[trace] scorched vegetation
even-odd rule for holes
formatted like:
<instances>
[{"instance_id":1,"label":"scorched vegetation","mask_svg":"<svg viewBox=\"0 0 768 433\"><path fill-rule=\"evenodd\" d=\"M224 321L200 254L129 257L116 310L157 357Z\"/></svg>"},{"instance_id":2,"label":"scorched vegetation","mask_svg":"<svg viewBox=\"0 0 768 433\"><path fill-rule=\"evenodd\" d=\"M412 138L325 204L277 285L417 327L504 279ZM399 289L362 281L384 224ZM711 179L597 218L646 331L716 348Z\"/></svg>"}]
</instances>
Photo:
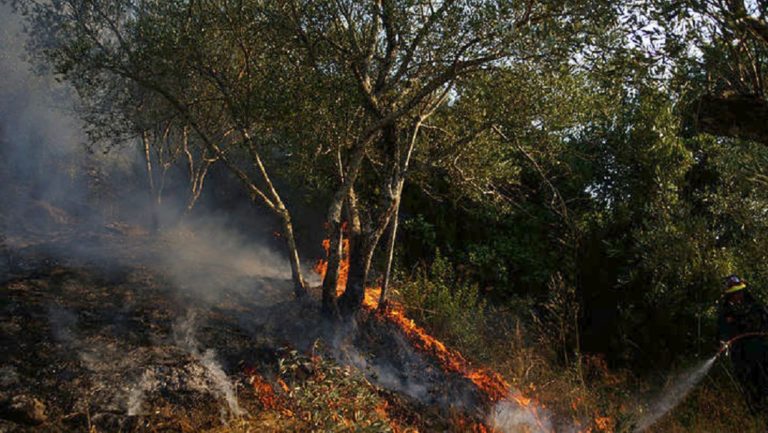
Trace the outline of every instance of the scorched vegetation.
<instances>
[{"instance_id":1,"label":"scorched vegetation","mask_svg":"<svg viewBox=\"0 0 768 433\"><path fill-rule=\"evenodd\" d=\"M577 433L766 431L766 415L749 409L733 371L718 353L716 314L722 276L736 272L748 279L753 297L768 296L768 102L768 2L733 0L370 0L0 0L0 401L0 431L103 432L419 431Z\"/></svg>"}]
</instances>

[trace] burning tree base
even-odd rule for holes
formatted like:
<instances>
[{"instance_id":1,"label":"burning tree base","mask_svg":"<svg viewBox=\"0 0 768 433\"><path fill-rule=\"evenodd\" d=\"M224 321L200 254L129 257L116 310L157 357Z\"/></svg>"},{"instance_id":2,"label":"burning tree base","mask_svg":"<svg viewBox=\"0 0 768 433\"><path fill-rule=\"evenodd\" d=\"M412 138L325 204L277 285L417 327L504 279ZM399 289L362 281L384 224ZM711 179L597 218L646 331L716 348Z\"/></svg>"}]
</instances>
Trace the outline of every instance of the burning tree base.
<instances>
[{"instance_id":1,"label":"burning tree base","mask_svg":"<svg viewBox=\"0 0 768 433\"><path fill-rule=\"evenodd\" d=\"M459 352L451 349L407 317L404 306L390 299L384 309L378 309L381 289L377 287L367 287L361 304L369 319L362 322L368 329L367 335L384 336L384 340L372 345L373 352L383 349L386 353L377 353L379 360L376 364L380 370L386 364L380 359L387 359L395 363L382 374L375 372L372 377L383 386L401 392L429 405L437 405L449 411L459 410L458 424L463 430L482 431L492 430L511 433L524 432L553 433L557 431L543 405L517 391L499 374L491 370L474 366ZM345 288L349 269L348 242L345 238L343 245L344 255L340 264L336 295L341 295ZM612 423L598 417L593 428L580 429L570 426L565 428L570 432L588 433L597 432L612 432ZM314 267L315 272L324 278L328 268L326 260L319 260ZM353 356L347 361L363 370L367 368L366 360ZM330 243L325 240L322 245L328 254ZM442 386L434 386L438 381ZM376 327L383 327L383 332ZM393 371L399 374L389 374Z\"/></svg>"},{"instance_id":2,"label":"burning tree base","mask_svg":"<svg viewBox=\"0 0 768 433\"><path fill-rule=\"evenodd\" d=\"M84 237L96 241L84 256L75 258L47 254L52 244L12 251L15 262L22 263L4 284L0 336L7 350L0 354L0 408L0 430L24 431L216 431L302 431L340 426L373 428L377 431L487 431L486 423L503 431L550 431L534 402L520 395L508 395L509 385L496 373L475 367L459 353L446 347L406 317L403 309L394 302L384 313L376 312L377 291L367 291L365 309L368 320L341 324L327 321L320 312L318 299L294 301L289 279L249 273L253 267L231 268L211 260L211 253L196 261L196 256L174 256L177 262L158 261L178 249L172 238L154 242L142 236L126 237L96 233ZM75 237L54 241L77 245L80 238Z\"/></svg>"},{"instance_id":3,"label":"burning tree base","mask_svg":"<svg viewBox=\"0 0 768 433\"><path fill-rule=\"evenodd\" d=\"M300 304L291 300L289 280L226 274L206 263L194 266L196 283L212 284L209 273L221 278L214 296L201 296L198 285L190 288L169 276L167 270L120 252L156 248L143 238L105 245L105 249L114 248L114 256L96 261L45 255L42 249L13 250L15 259L30 265L20 268L3 283L0 323L0 338L5 349L0 355L0 431L29 432L89 431L172 432L304 431L338 423L352 426L382 426L376 431L406 431L430 412L413 401L385 393L350 366L333 362L330 342L324 358L299 355L312 352L313 343L319 339L332 340L332 329L320 316L316 304ZM449 422L436 417L416 426L420 431L448 430ZM288 344L301 350L290 354L276 348ZM300 364L297 359L312 366L307 370L287 368ZM355 415L362 412L375 414L365 418Z\"/></svg>"}]
</instances>

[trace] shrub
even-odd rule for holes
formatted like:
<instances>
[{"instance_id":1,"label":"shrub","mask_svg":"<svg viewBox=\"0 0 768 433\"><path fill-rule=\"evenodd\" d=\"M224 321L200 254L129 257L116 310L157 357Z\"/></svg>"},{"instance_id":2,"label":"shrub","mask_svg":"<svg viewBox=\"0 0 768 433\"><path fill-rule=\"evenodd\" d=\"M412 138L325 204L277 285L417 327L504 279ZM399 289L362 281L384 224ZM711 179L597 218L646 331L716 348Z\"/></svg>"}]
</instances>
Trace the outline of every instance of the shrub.
<instances>
[{"instance_id":1,"label":"shrub","mask_svg":"<svg viewBox=\"0 0 768 433\"><path fill-rule=\"evenodd\" d=\"M402 283L398 290L409 316L425 327L431 332L445 340L448 344L474 352L482 346L482 336L485 331L486 303L481 297L477 285L464 283L457 278L450 262L440 254L439 249L431 266L419 268L413 276Z\"/></svg>"}]
</instances>

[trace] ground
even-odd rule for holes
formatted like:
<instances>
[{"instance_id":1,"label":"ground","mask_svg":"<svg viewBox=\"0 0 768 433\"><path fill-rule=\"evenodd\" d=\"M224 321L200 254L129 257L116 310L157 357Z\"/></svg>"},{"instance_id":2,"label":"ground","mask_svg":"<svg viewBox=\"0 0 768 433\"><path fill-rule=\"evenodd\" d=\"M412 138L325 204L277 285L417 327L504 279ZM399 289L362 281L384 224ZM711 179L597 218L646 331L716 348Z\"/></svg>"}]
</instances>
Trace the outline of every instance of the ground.
<instances>
[{"instance_id":1,"label":"ground","mask_svg":"<svg viewBox=\"0 0 768 433\"><path fill-rule=\"evenodd\" d=\"M190 231L156 236L131 225L114 223L87 227L70 227L64 212L49 208L43 214L60 219L57 234L23 231L4 238L0 266L0 432L79 431L97 432L182 431L439 431L467 429L483 416L483 399L464 377L442 371L435 361L413 349L393 327L372 320L354 324L330 324L320 315L317 300L293 300L290 281L275 272L240 272L247 264L226 265L205 255L189 254L197 248L191 240L206 234Z\"/></svg>"}]
</instances>

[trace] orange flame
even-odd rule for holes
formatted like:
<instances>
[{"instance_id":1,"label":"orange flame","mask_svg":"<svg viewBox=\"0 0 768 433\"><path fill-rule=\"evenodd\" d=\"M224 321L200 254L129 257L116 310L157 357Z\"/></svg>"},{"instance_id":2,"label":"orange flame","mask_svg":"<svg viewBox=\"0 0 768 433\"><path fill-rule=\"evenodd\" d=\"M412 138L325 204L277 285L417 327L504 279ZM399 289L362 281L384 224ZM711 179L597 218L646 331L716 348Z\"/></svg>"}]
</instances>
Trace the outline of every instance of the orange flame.
<instances>
[{"instance_id":1,"label":"orange flame","mask_svg":"<svg viewBox=\"0 0 768 433\"><path fill-rule=\"evenodd\" d=\"M339 266L339 273L337 279L337 292L343 292L347 284L348 275L349 273L350 259L347 253L349 250L349 239L344 238L342 242L342 255ZM314 272L324 278L327 272L328 266L328 261L321 259L316 262L313 268ZM325 253L328 254L330 250L330 240L325 238L322 242L323 249L327 252ZM343 229L347 226L344 224Z\"/></svg>"},{"instance_id":2,"label":"orange flame","mask_svg":"<svg viewBox=\"0 0 768 433\"><path fill-rule=\"evenodd\" d=\"M512 388L499 373L487 369L474 367L457 351L449 348L443 343L430 335L406 316L404 306L394 301L388 301L384 312L378 310L381 287L366 287L363 306L367 311L374 313L376 318L390 323L397 327L416 348L433 356L446 371L459 374L471 381L491 404L507 399L530 411L539 426L540 431L545 431L540 412L542 405L518 392L510 393ZM346 288L350 262L348 253L349 240L345 237L342 242L342 257L340 261L336 295L341 295ZM610 418L596 416L593 421L596 429L590 428L579 432L584 433L600 432L612 433L614 425ZM314 266L314 271L324 279L328 266L327 260L320 259ZM492 429L481 423L475 423L469 426L469 431L481 433L493 433ZM326 239L322 244L327 255L330 249L330 241Z\"/></svg>"},{"instance_id":3,"label":"orange flame","mask_svg":"<svg viewBox=\"0 0 768 433\"><path fill-rule=\"evenodd\" d=\"M246 372L249 382L253 388L259 402L264 409L272 410L280 408L278 398L271 384L266 381L254 368L247 368Z\"/></svg>"},{"instance_id":4,"label":"orange flame","mask_svg":"<svg viewBox=\"0 0 768 433\"><path fill-rule=\"evenodd\" d=\"M389 301L385 312L376 314L376 317L391 323L401 330L416 348L428 353L436 358L445 370L463 375L477 386L491 402L498 401L507 397L510 386L499 374L485 369L474 368L469 363L459 352L448 348L440 341L430 335L422 328L415 324L413 320L406 317L404 308L400 303ZM337 287L337 294L341 294L346 288L349 266L349 258L348 254L349 242L345 237L342 243L343 254L340 263ZM363 307L370 312L377 311L381 287L367 287L363 301ZM327 271L328 261L320 259L313 268L323 279ZM330 247L330 241L326 239L323 243L323 247L328 254Z\"/></svg>"},{"instance_id":5,"label":"orange flame","mask_svg":"<svg viewBox=\"0 0 768 433\"><path fill-rule=\"evenodd\" d=\"M614 423L612 419L608 417L604 417L596 416L594 420L595 425L599 432L613 433L614 429Z\"/></svg>"}]
</instances>

